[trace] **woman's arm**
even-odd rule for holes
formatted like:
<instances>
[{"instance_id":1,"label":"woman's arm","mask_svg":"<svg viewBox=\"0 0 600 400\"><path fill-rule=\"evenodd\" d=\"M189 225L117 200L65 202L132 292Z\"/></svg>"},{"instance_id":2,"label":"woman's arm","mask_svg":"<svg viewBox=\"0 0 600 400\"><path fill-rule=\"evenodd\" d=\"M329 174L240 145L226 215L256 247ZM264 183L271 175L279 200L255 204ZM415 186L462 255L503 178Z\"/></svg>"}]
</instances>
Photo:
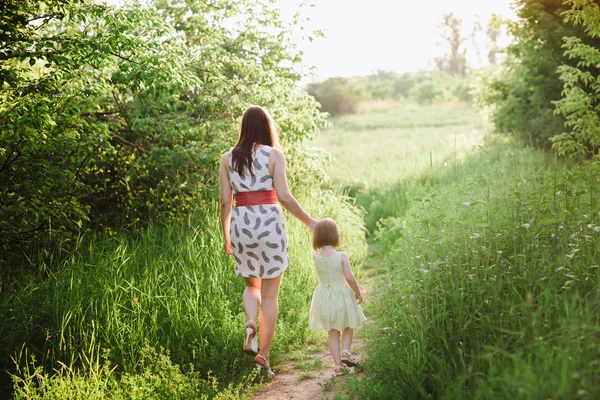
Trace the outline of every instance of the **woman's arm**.
<instances>
[{"instance_id":1,"label":"woman's arm","mask_svg":"<svg viewBox=\"0 0 600 400\"><path fill-rule=\"evenodd\" d=\"M229 154L225 153L221 158L219 171L220 193L220 215L224 241L225 251L229 255L233 254L230 241L230 221L232 209L232 190L229 175Z\"/></svg>"},{"instance_id":2,"label":"woman's arm","mask_svg":"<svg viewBox=\"0 0 600 400\"><path fill-rule=\"evenodd\" d=\"M356 279L351 269L348 255L345 253L341 253L342 263L342 267L345 279L354 292L357 300L358 304L361 304L363 300L361 292Z\"/></svg>"},{"instance_id":3,"label":"woman's arm","mask_svg":"<svg viewBox=\"0 0 600 400\"><path fill-rule=\"evenodd\" d=\"M269 161L269 171L273 179L274 188L276 192L280 204L294 216L310 229L313 230L316 223L317 222L304 211L295 198L290 192L287 181L286 172L286 165L284 156L280 149L273 148Z\"/></svg>"}]
</instances>

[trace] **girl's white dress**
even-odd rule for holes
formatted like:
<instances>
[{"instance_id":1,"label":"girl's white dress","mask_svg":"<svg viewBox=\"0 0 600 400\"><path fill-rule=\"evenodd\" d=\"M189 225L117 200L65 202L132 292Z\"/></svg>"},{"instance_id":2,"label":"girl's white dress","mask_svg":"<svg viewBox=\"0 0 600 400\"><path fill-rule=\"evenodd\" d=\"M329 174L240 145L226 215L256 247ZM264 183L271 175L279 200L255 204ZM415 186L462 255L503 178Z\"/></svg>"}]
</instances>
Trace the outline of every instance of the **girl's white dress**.
<instances>
[{"instance_id":1,"label":"girl's white dress","mask_svg":"<svg viewBox=\"0 0 600 400\"><path fill-rule=\"evenodd\" d=\"M315 330L328 330L335 329L341 331L346 328L350 328L355 329L360 327L366 320L361 308L357 303L354 292L347 283L343 274L341 252L336 252L328 257L323 256L319 253L315 253L314 259L320 282L314 291L311 306L309 318L309 328Z\"/></svg>"}]
</instances>

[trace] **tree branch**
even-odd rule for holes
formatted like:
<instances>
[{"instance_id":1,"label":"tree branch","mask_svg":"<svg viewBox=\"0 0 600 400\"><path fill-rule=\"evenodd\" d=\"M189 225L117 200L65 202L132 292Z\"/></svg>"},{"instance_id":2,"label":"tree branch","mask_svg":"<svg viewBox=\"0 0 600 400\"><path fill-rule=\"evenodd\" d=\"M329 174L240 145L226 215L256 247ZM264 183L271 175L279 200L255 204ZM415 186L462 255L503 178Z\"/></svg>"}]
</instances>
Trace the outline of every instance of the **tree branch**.
<instances>
[{"instance_id":1,"label":"tree branch","mask_svg":"<svg viewBox=\"0 0 600 400\"><path fill-rule=\"evenodd\" d=\"M75 170L74 178L76 181L79 177L79 174L81 170L84 166L86 162L94 153L92 152L85 156L84 158L79 165L76 171Z\"/></svg>"},{"instance_id":2,"label":"tree branch","mask_svg":"<svg viewBox=\"0 0 600 400\"><path fill-rule=\"evenodd\" d=\"M121 136L117 134L112 137L121 143L124 144L125 144L134 148L135 148L140 151L144 154L147 154L148 152L147 150L134 143L129 141Z\"/></svg>"},{"instance_id":3,"label":"tree branch","mask_svg":"<svg viewBox=\"0 0 600 400\"><path fill-rule=\"evenodd\" d=\"M18 142L11 150L11 151L3 164L0 168L0 173L2 173L9 166L21 156L21 152L17 150L17 149L20 144L24 139L23 136ZM15 152L16 150L16 155L11 160L11 158Z\"/></svg>"}]
</instances>

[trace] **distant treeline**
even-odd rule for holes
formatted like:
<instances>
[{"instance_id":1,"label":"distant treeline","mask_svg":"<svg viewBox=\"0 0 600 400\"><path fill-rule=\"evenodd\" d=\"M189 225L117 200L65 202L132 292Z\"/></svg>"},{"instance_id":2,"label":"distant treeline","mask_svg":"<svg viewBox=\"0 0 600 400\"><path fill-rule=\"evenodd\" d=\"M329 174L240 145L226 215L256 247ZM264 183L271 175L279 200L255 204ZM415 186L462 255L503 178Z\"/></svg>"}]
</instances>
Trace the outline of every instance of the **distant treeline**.
<instances>
[{"instance_id":1,"label":"distant treeline","mask_svg":"<svg viewBox=\"0 0 600 400\"><path fill-rule=\"evenodd\" d=\"M346 78L342 77L334 77L321 82L309 84L307 90L321 105L322 110L332 115L355 113L360 102L372 100L394 100L409 99L422 104L427 104L439 101L460 101L469 102L473 100L471 92L473 78L468 75L456 75L443 71L420 71L416 73L397 73L390 71L380 70L370 75Z\"/></svg>"}]
</instances>

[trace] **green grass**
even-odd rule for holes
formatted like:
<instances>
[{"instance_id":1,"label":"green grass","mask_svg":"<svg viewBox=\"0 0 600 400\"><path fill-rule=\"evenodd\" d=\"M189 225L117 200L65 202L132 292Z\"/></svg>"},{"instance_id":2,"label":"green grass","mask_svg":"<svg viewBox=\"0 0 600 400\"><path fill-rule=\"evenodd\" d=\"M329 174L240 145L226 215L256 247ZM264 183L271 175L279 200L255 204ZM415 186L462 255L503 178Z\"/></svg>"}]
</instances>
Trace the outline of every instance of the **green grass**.
<instances>
[{"instance_id":1,"label":"green grass","mask_svg":"<svg viewBox=\"0 0 600 400\"><path fill-rule=\"evenodd\" d=\"M428 168L445 169L455 159L462 159L469 153L474 145L481 144L486 126L482 117L472 106L464 104L439 104L432 106L425 106L408 103L398 103L389 108L379 109L368 109L361 114L332 118L333 127L326 130L312 143L315 147L323 148L332 155L334 161L328 172L333 186L339 189L349 188L380 189L403 180L419 176Z\"/></svg>"},{"instance_id":2,"label":"green grass","mask_svg":"<svg viewBox=\"0 0 600 400\"><path fill-rule=\"evenodd\" d=\"M335 118L331 120L333 127L324 131L320 137L313 142L313 146L323 148L332 155L333 161L328 171L331 187L354 198L357 204L367 210L365 225L369 232L375 232L377 221L388 216L399 215L407 208L408 200L406 194L413 182L419 179L424 172L442 172L450 169L472 151L473 147L482 144L487 125L478 111L468 104L438 104L426 106L409 103L395 103L385 108L368 108L360 114Z\"/></svg>"},{"instance_id":3,"label":"green grass","mask_svg":"<svg viewBox=\"0 0 600 400\"><path fill-rule=\"evenodd\" d=\"M600 291L600 231L598 165L566 166L548 165L544 155L532 150L495 148L471 158L455 172L435 177L433 185L425 185L414 196L406 216L388 219L379 234L379 240L388 250L378 285L381 296L373 310L376 323L368 327L366 375L353 389L364 399L414 398L480 399L513 398L521 399L554 398L568 399L600 397Z\"/></svg>"},{"instance_id":4,"label":"green grass","mask_svg":"<svg viewBox=\"0 0 600 400\"><path fill-rule=\"evenodd\" d=\"M138 385L140 391L156 392L154 398L177 398L178 391L213 397L221 391L240 397L250 378L254 363L240 351L245 320L241 299L244 283L234 272L234 262L224 253L217 206L210 205L180 223L151 226L134 233L98 234L82 239L77 251L50 275L29 275L4 287L0 297L0 330L2 367L11 369L17 382L15 393L16 398L87 398L112 396L116 398L149 398L143 395L128 397L130 385ZM279 319L271 358L276 365L287 352L319 339L320 335L307 329L309 303L317 280L313 265L310 232L288 214L286 221L289 241L291 263L282 282ZM330 192L315 190L302 203L311 214L332 216L338 220L345 239L344 244L358 270L367 253L359 213ZM171 386L161 377L163 373L175 382ZM15 359L16 367L10 365L10 358Z\"/></svg>"}]
</instances>

